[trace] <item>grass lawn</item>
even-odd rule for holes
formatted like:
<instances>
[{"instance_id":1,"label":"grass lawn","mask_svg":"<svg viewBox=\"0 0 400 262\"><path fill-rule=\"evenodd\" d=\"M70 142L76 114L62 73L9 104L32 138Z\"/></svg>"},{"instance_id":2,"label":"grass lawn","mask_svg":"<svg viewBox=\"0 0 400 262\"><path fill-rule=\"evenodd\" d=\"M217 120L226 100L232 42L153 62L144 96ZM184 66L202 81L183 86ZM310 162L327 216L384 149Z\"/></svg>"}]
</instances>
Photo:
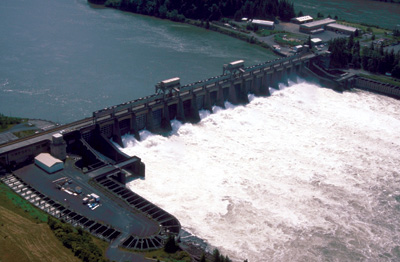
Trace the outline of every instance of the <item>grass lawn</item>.
<instances>
[{"instance_id":1,"label":"grass lawn","mask_svg":"<svg viewBox=\"0 0 400 262\"><path fill-rule=\"evenodd\" d=\"M277 33L274 38L275 42L281 45L286 46L295 46L303 44L306 39L306 37L299 35L291 33Z\"/></svg>"},{"instance_id":2,"label":"grass lawn","mask_svg":"<svg viewBox=\"0 0 400 262\"><path fill-rule=\"evenodd\" d=\"M25 261L81 261L75 257L71 251L64 247L60 241L55 236L47 224L47 214L34 207L16 194L4 184L0 183L0 261L4 262L9 261L16 261L20 262Z\"/></svg>"},{"instance_id":3,"label":"grass lawn","mask_svg":"<svg viewBox=\"0 0 400 262\"><path fill-rule=\"evenodd\" d=\"M38 130L36 129L34 130L27 130L23 131L13 132L13 134L19 138L25 137L28 136L35 134L35 132Z\"/></svg>"},{"instance_id":4,"label":"grass lawn","mask_svg":"<svg viewBox=\"0 0 400 262\"><path fill-rule=\"evenodd\" d=\"M8 187L4 184L0 182L0 206L1 206L19 215L31 220L33 222L47 223L47 214L39 209L32 205L27 201L15 193Z\"/></svg>"},{"instance_id":5,"label":"grass lawn","mask_svg":"<svg viewBox=\"0 0 400 262\"><path fill-rule=\"evenodd\" d=\"M158 258L160 261L171 262L189 262L191 261L190 257L188 253L184 251L179 251L175 253L171 254L167 253L162 249L160 249L158 250L150 251L145 253L145 257L148 258L157 260Z\"/></svg>"},{"instance_id":6,"label":"grass lawn","mask_svg":"<svg viewBox=\"0 0 400 262\"><path fill-rule=\"evenodd\" d=\"M342 24L348 26L354 27L363 30L364 32L368 32L367 29L369 27L372 29L372 33L376 35L384 35L386 31L386 33L390 33L393 31L385 29L372 26L369 26L360 24L351 22L343 21L340 20L336 22L339 24Z\"/></svg>"},{"instance_id":7,"label":"grass lawn","mask_svg":"<svg viewBox=\"0 0 400 262\"><path fill-rule=\"evenodd\" d=\"M286 33L285 31L273 30L272 30L261 29L257 31L256 34L262 37L273 35L279 33Z\"/></svg>"},{"instance_id":8,"label":"grass lawn","mask_svg":"<svg viewBox=\"0 0 400 262\"><path fill-rule=\"evenodd\" d=\"M29 120L25 118L12 117L4 116L4 115L0 113L0 132L2 132L6 131L10 129L15 125L21 123L27 122Z\"/></svg>"},{"instance_id":9,"label":"grass lawn","mask_svg":"<svg viewBox=\"0 0 400 262\"><path fill-rule=\"evenodd\" d=\"M150 259L155 261L159 260L165 262L189 262L191 261L190 256L187 252L183 251L179 251L171 254L164 251L164 249L161 249L149 251L134 251L130 249L122 248L121 249L128 252L138 253L143 254L145 258Z\"/></svg>"},{"instance_id":10,"label":"grass lawn","mask_svg":"<svg viewBox=\"0 0 400 262\"><path fill-rule=\"evenodd\" d=\"M360 76L366 78L390 84L400 87L400 81L396 81L389 77L381 75L372 75L360 74Z\"/></svg>"}]
</instances>

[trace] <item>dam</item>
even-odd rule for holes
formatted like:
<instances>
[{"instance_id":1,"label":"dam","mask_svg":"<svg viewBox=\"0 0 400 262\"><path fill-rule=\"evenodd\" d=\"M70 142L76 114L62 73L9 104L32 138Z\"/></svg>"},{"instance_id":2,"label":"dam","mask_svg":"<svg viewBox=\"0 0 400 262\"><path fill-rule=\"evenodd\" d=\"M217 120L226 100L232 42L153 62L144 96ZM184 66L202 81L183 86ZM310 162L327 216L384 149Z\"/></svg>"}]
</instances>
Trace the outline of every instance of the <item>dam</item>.
<instances>
[{"instance_id":1,"label":"dam","mask_svg":"<svg viewBox=\"0 0 400 262\"><path fill-rule=\"evenodd\" d=\"M179 235L181 227L179 221L168 213L137 194L125 188L126 176L145 177L145 165L138 156L131 157L120 151L110 140L122 145L122 135L131 134L139 140L139 132L144 129L156 133L164 133L171 130L170 120L176 119L182 122L197 123L200 119L199 110L211 110L214 105L224 107L225 100L235 104L248 104L248 93L258 96L270 96L269 87L279 89L278 85L308 72L311 65L324 57L306 52L292 56L248 67L244 67L244 61L240 60L224 65L222 75L180 87L179 78L174 78L157 83L155 95L142 98L93 112L92 117L61 126L25 139L16 141L0 146L0 161L5 171L18 170L32 163L34 157L40 153L48 152L62 159L64 155L78 156L74 166L79 168L84 176L91 177L96 184L98 191L111 193L114 199L126 205L128 209L136 210L148 218L150 228L157 224L159 229L143 234L138 231L123 232L124 228L119 225L113 225L111 220L108 226L98 222L95 218L88 217L76 210L70 208L46 195L31 178L8 175L3 180L16 190L27 188L23 191L30 191L29 198L59 218L66 216L66 221L85 228L94 234L103 236L106 240L117 241L119 246L135 249L152 249L161 247L167 233ZM355 82L351 77L336 83L350 88ZM53 135L62 133L63 143L56 142L52 139ZM122 175L121 170L129 171Z\"/></svg>"}]
</instances>

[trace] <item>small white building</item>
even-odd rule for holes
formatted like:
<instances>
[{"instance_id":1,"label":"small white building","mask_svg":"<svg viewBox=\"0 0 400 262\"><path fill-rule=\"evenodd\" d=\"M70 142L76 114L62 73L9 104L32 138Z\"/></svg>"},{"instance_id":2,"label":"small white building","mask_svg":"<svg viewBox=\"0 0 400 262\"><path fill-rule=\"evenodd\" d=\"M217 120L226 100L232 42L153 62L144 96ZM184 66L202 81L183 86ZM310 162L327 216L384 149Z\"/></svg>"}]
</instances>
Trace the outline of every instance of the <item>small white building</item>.
<instances>
[{"instance_id":1,"label":"small white building","mask_svg":"<svg viewBox=\"0 0 400 262\"><path fill-rule=\"evenodd\" d=\"M322 45L323 43L323 41L319 38L313 38L312 37L311 42L312 47L319 46L317 45Z\"/></svg>"},{"instance_id":2,"label":"small white building","mask_svg":"<svg viewBox=\"0 0 400 262\"><path fill-rule=\"evenodd\" d=\"M274 22L272 21L262 20L254 19L250 22L255 25L256 25L260 28L269 29L274 29Z\"/></svg>"},{"instance_id":3,"label":"small white building","mask_svg":"<svg viewBox=\"0 0 400 262\"><path fill-rule=\"evenodd\" d=\"M298 45L294 47L293 46L293 50L297 53L301 52L303 50L303 46L302 45Z\"/></svg>"},{"instance_id":4,"label":"small white building","mask_svg":"<svg viewBox=\"0 0 400 262\"><path fill-rule=\"evenodd\" d=\"M63 169L64 168L64 164L63 161L59 160L60 159L55 158L48 153L42 153L37 156L36 156L34 161L36 165L37 165L41 168L47 172L51 174Z\"/></svg>"},{"instance_id":5,"label":"small white building","mask_svg":"<svg viewBox=\"0 0 400 262\"><path fill-rule=\"evenodd\" d=\"M293 23L300 24L306 23L313 22L313 18L311 16L307 15L307 16L296 17L291 19L292 24Z\"/></svg>"}]
</instances>

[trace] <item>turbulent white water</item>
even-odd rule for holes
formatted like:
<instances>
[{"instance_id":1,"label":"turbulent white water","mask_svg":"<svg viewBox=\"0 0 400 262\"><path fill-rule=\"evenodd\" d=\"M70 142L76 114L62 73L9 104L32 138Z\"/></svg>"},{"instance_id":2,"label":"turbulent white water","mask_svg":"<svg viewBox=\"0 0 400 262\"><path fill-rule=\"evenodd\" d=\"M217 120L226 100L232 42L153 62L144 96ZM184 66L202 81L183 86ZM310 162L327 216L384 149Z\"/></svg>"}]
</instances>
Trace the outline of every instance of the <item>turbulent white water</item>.
<instances>
[{"instance_id":1,"label":"turbulent white water","mask_svg":"<svg viewBox=\"0 0 400 262\"><path fill-rule=\"evenodd\" d=\"M131 189L175 215L186 230L203 239L235 260L266 261L400 261L400 204L395 197L400 195L399 161L400 157L400 101L360 91L340 94L308 83L300 83L276 92L267 98L250 97L251 101L248 105L235 107L228 104L225 110L215 108L215 113L201 112L202 121L196 125L173 122L174 130L172 136L164 137L146 132L141 133L142 142L137 142L130 136L124 137L125 153L140 156L146 165L146 180L134 180L129 185Z\"/></svg>"}]
</instances>

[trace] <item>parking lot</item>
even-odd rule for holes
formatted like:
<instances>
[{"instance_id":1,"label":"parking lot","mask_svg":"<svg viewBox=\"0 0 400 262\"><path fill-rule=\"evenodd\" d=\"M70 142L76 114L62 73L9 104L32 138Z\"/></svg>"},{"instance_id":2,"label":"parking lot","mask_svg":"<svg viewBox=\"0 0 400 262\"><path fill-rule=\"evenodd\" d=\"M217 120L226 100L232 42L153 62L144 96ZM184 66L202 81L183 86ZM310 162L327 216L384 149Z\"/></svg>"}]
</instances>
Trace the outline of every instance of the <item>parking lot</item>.
<instances>
[{"instance_id":1,"label":"parking lot","mask_svg":"<svg viewBox=\"0 0 400 262\"><path fill-rule=\"evenodd\" d=\"M29 165L14 172L17 177L27 184L26 185L45 196L56 204L64 207L69 210L86 218L100 223L105 226L109 225L114 229L138 236L148 236L159 233L160 227L158 223L150 219L140 212L134 212L120 205L106 196L103 192L92 186L89 182L90 177L82 173L74 167L74 161L70 159L66 161L64 170L59 171L54 174L49 174L34 164ZM95 193L100 199L96 208L89 208L87 204L83 204L83 199L89 194ZM76 187L80 188L82 193L79 194L74 191ZM62 188L59 187L62 183Z\"/></svg>"}]
</instances>

